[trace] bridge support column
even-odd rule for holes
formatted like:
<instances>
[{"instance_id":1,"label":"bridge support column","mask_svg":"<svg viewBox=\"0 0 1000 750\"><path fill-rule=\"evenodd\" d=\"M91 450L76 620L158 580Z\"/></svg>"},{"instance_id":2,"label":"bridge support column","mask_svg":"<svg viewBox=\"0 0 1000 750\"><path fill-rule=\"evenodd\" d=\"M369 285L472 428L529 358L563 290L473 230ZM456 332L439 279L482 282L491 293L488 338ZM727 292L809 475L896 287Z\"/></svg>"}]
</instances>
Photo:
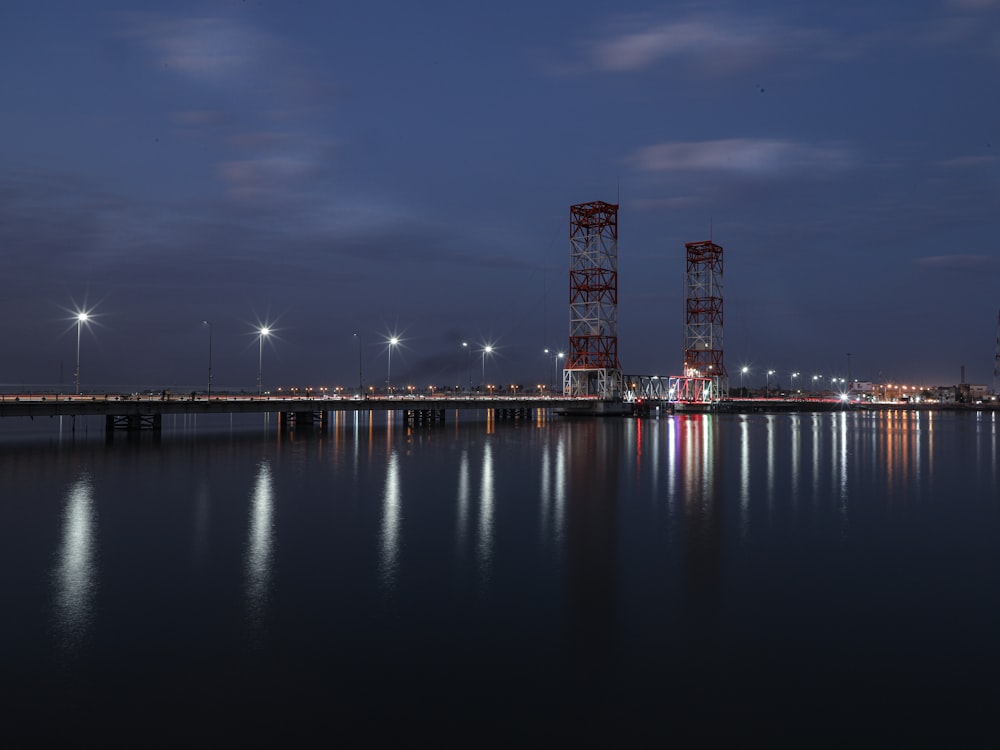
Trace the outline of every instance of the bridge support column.
<instances>
[{"instance_id":1,"label":"bridge support column","mask_svg":"<svg viewBox=\"0 0 1000 750\"><path fill-rule=\"evenodd\" d=\"M159 433L162 428L162 414L155 413L146 415L133 414L125 415L106 415L105 422L106 432L110 433L116 430L124 430L128 432L135 432L147 430Z\"/></svg>"},{"instance_id":2,"label":"bridge support column","mask_svg":"<svg viewBox=\"0 0 1000 750\"><path fill-rule=\"evenodd\" d=\"M403 420L404 424L416 426L417 425L427 426L434 424L443 424L445 420L445 409L403 409Z\"/></svg>"}]
</instances>

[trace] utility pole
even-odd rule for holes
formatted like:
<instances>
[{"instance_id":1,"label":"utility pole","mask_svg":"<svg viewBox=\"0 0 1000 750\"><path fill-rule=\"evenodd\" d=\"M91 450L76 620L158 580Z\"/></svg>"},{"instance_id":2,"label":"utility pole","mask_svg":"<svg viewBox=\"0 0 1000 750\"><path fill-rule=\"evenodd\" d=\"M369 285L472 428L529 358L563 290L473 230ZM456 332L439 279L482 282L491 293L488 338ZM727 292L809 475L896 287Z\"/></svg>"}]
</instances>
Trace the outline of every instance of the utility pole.
<instances>
[{"instance_id":1,"label":"utility pole","mask_svg":"<svg viewBox=\"0 0 1000 750\"><path fill-rule=\"evenodd\" d=\"M1000 370L1000 312L998 312L998 322L996 343L994 363L993 389L994 397L995 399L997 396L997 388L998 370Z\"/></svg>"}]
</instances>

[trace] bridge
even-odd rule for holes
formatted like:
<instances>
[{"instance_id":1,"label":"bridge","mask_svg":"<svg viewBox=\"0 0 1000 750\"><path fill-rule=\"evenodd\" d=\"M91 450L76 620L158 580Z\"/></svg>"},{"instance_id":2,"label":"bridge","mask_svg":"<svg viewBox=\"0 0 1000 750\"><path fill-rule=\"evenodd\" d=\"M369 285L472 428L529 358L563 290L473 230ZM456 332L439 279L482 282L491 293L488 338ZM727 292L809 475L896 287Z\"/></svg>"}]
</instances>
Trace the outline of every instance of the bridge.
<instances>
[{"instance_id":1,"label":"bridge","mask_svg":"<svg viewBox=\"0 0 1000 750\"><path fill-rule=\"evenodd\" d=\"M413 424L443 423L448 411L488 411L496 418L526 419L536 410L548 410L560 416L639 416L688 411L735 412L826 411L852 406L841 399L810 396L736 399L707 403L681 402L668 398L656 388L633 391L631 399L612 401L593 396L540 395L410 394L398 396L291 396L234 394L230 395L123 394L64 394L60 393L0 394L0 418L104 416L106 431L161 430L163 415L187 415L276 414L282 424L327 426L331 412L391 412L399 415L403 422Z\"/></svg>"},{"instance_id":2,"label":"bridge","mask_svg":"<svg viewBox=\"0 0 1000 750\"><path fill-rule=\"evenodd\" d=\"M446 412L487 410L499 417L526 418L535 410L551 410L561 415L625 414L625 404L609 404L593 396L525 395L454 395L450 394L350 397L329 396L217 395L196 394L188 396L169 394L32 394L0 394L0 419L8 417L53 417L104 416L107 430L160 430L163 415L200 415L277 414L282 423L325 426L331 412L398 412L405 422L416 423L444 422Z\"/></svg>"}]
</instances>

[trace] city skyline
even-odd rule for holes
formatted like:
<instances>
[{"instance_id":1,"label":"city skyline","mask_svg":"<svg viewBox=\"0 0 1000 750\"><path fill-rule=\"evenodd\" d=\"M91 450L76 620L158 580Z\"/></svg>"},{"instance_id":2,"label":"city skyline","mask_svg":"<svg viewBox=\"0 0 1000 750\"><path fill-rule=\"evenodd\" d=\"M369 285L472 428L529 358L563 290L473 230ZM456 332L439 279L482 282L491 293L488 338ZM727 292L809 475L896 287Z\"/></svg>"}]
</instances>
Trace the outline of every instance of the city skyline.
<instances>
[{"instance_id":1,"label":"city skyline","mask_svg":"<svg viewBox=\"0 0 1000 750\"><path fill-rule=\"evenodd\" d=\"M812 374L931 385L992 382L1000 296L998 114L992 74L1000 63L1000 3L989 0L931 0L906 4L820 3L638 3L624 13L597 3L506 4L482 9L448 3L347 5L221 1L205 3L103 3L96 9L65 1L10 5L0 11L0 55L7 73L0 133L0 243L4 248L0 385L73 384L80 331L81 387L200 385L211 349L214 388L356 385L360 363L369 386L388 380L386 339L400 336L391 359L392 381L420 386L466 383L470 348L496 347L485 367L495 383L541 381L568 340L569 206L595 199L619 204L619 353L628 374L681 374L684 330L684 244L711 238L725 249L725 360L733 386L746 365L762 385L766 372ZM93 317L78 331L81 310Z\"/></svg>"}]
</instances>

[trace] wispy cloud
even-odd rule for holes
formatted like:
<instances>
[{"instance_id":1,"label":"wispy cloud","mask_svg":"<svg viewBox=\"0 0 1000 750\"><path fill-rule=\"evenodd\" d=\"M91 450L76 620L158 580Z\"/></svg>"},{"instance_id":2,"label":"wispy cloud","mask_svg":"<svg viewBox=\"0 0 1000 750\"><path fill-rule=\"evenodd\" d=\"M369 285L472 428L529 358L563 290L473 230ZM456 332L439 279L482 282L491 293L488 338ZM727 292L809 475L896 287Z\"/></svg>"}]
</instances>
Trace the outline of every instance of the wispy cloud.
<instances>
[{"instance_id":1,"label":"wispy cloud","mask_svg":"<svg viewBox=\"0 0 1000 750\"><path fill-rule=\"evenodd\" d=\"M968 168L975 168L992 165L997 161L997 157L985 155L975 156L958 157L941 161L937 163L942 167L963 169Z\"/></svg>"},{"instance_id":2,"label":"wispy cloud","mask_svg":"<svg viewBox=\"0 0 1000 750\"><path fill-rule=\"evenodd\" d=\"M969 11L974 12L979 11L983 11L1000 8L1000 0L946 0L947 5L962 11Z\"/></svg>"},{"instance_id":3,"label":"wispy cloud","mask_svg":"<svg viewBox=\"0 0 1000 750\"><path fill-rule=\"evenodd\" d=\"M187 75L199 77L207 83L223 82L230 85L244 78L252 71L265 72L267 62L280 53L280 44L275 37L259 32L230 20L210 17L171 19L159 17L146 17L137 22L129 31L129 36L143 40L152 52L158 65ZM246 84L253 82L245 79Z\"/></svg>"},{"instance_id":4,"label":"wispy cloud","mask_svg":"<svg viewBox=\"0 0 1000 750\"><path fill-rule=\"evenodd\" d=\"M669 18L649 15L628 16L620 20L610 37L585 42L585 57L589 66L605 71L622 72L644 69L663 61L680 61L714 73L724 73L736 70L745 71L792 52L809 51L817 54L830 45L824 41L830 35L813 29L794 27L769 18L746 15L700 13Z\"/></svg>"},{"instance_id":5,"label":"wispy cloud","mask_svg":"<svg viewBox=\"0 0 1000 750\"><path fill-rule=\"evenodd\" d=\"M307 53L279 36L231 18L204 17L180 18L149 15L136 17L126 34L144 46L151 64L194 90L211 90L219 106L210 110L179 110L171 116L186 136L216 138L229 153L216 166L216 173L232 199L240 202L275 203L286 199L299 202L310 192L317 192L316 177L329 173L327 167L333 154L328 117L333 87L319 77L303 58Z\"/></svg>"},{"instance_id":6,"label":"wispy cloud","mask_svg":"<svg viewBox=\"0 0 1000 750\"><path fill-rule=\"evenodd\" d=\"M917 265L936 270L971 272L995 272L1000 270L1000 259L990 256L971 254L954 254L956 255L933 256L927 256L916 260Z\"/></svg>"},{"instance_id":7,"label":"wispy cloud","mask_svg":"<svg viewBox=\"0 0 1000 750\"><path fill-rule=\"evenodd\" d=\"M837 170L851 166L854 160L852 154L845 148L834 146L817 146L786 140L736 138L709 141L660 143L639 149L628 160L640 170L664 172L709 171L765 175L810 168Z\"/></svg>"}]
</instances>

